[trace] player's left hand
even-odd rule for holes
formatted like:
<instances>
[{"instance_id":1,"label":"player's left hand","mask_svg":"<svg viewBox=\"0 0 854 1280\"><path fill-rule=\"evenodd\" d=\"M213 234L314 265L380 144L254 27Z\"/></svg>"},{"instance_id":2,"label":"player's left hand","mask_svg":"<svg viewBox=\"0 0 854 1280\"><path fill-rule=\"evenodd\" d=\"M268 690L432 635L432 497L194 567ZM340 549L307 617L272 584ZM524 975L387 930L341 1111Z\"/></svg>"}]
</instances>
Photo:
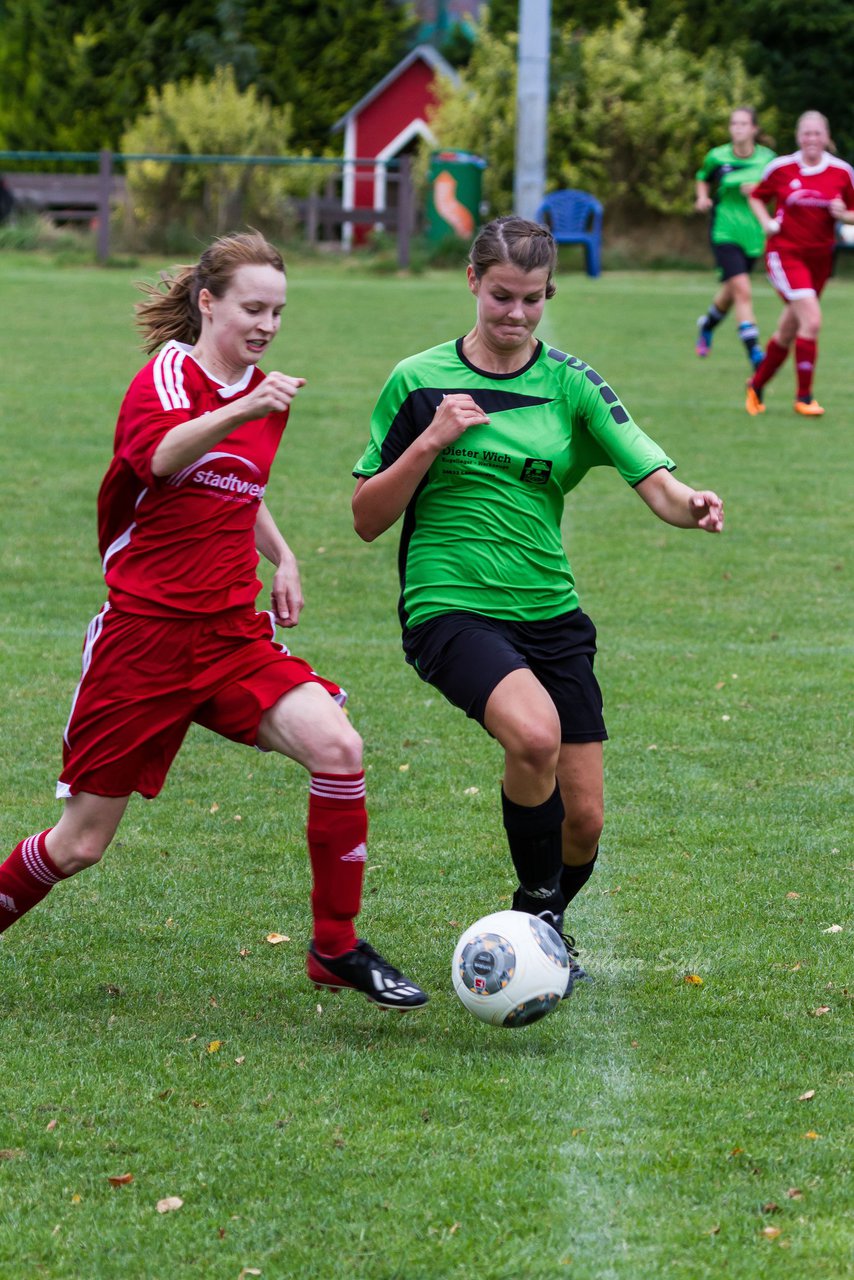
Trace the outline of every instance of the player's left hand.
<instances>
[{"instance_id":1,"label":"player's left hand","mask_svg":"<svg viewBox=\"0 0 854 1280\"><path fill-rule=\"evenodd\" d=\"M289 628L297 626L304 603L297 560L291 555L285 556L277 568L273 577L271 593L271 608L278 625Z\"/></svg>"},{"instance_id":2,"label":"player's left hand","mask_svg":"<svg viewBox=\"0 0 854 1280\"><path fill-rule=\"evenodd\" d=\"M696 491L691 494L688 502L689 512L694 523L701 530L712 532L722 532L724 521L722 500L712 491Z\"/></svg>"}]
</instances>

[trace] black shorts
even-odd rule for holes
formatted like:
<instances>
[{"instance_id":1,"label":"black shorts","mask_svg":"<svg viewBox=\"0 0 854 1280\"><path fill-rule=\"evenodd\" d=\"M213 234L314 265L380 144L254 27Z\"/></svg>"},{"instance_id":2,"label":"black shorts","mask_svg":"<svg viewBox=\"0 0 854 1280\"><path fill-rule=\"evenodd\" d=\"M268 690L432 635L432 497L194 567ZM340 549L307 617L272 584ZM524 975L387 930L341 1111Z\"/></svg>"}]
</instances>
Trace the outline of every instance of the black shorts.
<instances>
[{"instance_id":1,"label":"black shorts","mask_svg":"<svg viewBox=\"0 0 854 1280\"><path fill-rule=\"evenodd\" d=\"M553 618L528 622L513 622L461 611L450 612L404 630L403 645L406 658L422 678L441 692L449 701L483 726L486 703L499 682L513 670L530 669L552 698L560 718L562 742L588 742L608 739L602 712L602 694L593 671L596 648L596 630L591 620L580 608Z\"/></svg>"},{"instance_id":2,"label":"black shorts","mask_svg":"<svg viewBox=\"0 0 854 1280\"><path fill-rule=\"evenodd\" d=\"M748 256L739 245L732 243L713 244L712 249L721 281L725 281L736 275L751 273L758 258Z\"/></svg>"}]
</instances>

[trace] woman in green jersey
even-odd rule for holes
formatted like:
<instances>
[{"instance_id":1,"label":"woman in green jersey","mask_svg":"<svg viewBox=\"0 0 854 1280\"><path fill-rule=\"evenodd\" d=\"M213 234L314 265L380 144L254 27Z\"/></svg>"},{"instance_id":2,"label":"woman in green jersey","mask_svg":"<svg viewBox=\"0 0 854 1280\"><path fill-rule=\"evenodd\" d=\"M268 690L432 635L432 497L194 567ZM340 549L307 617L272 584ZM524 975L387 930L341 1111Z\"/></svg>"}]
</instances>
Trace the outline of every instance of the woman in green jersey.
<instances>
[{"instance_id":1,"label":"woman in green jersey","mask_svg":"<svg viewBox=\"0 0 854 1280\"><path fill-rule=\"evenodd\" d=\"M695 491L672 477L673 461L639 429L605 380L582 360L546 346L534 336L546 302L555 293L556 244L546 227L510 215L484 226L471 248L467 279L477 307L474 327L464 336L404 360L392 372L373 412L369 444L353 471L358 480L352 504L356 532L370 542L403 517L399 562L404 652L417 672L492 734L504 751L503 820L518 881L513 908L543 916L562 933L564 909L591 875L603 822L602 699L593 671L596 630L580 606L560 534L564 497L593 465L613 465L658 517L675 526L718 532L723 522L721 500L711 491Z\"/></svg>"},{"instance_id":2,"label":"woman in green jersey","mask_svg":"<svg viewBox=\"0 0 854 1280\"><path fill-rule=\"evenodd\" d=\"M696 353L703 358L711 353L713 331L731 309L735 309L739 337L743 343L752 366L756 368L763 358L753 307L750 274L757 259L761 259L764 252L764 236L747 203L748 195L776 154L770 149L757 143L758 125L755 111L747 106L733 110L729 122L730 143L709 150L696 176L695 208L702 213L711 212L710 239L721 282L708 311L697 320Z\"/></svg>"}]
</instances>

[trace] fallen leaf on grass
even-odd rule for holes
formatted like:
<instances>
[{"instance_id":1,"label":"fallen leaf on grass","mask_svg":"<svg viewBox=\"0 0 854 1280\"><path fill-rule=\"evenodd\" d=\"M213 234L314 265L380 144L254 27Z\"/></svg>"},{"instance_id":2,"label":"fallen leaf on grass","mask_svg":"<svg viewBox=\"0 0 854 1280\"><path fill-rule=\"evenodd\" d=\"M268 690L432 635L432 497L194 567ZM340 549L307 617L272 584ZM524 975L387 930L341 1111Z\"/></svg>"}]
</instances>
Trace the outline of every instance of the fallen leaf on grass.
<instances>
[{"instance_id":1,"label":"fallen leaf on grass","mask_svg":"<svg viewBox=\"0 0 854 1280\"><path fill-rule=\"evenodd\" d=\"M214 802L211 806L209 811L212 815L218 812L220 807L218 803Z\"/></svg>"},{"instance_id":2,"label":"fallen leaf on grass","mask_svg":"<svg viewBox=\"0 0 854 1280\"><path fill-rule=\"evenodd\" d=\"M683 979L686 984L695 985L703 985L703 978L696 974L686 974Z\"/></svg>"},{"instance_id":3,"label":"fallen leaf on grass","mask_svg":"<svg viewBox=\"0 0 854 1280\"><path fill-rule=\"evenodd\" d=\"M734 1146L729 1153L729 1158L742 1154L744 1149L738 1146Z\"/></svg>"},{"instance_id":4,"label":"fallen leaf on grass","mask_svg":"<svg viewBox=\"0 0 854 1280\"><path fill-rule=\"evenodd\" d=\"M82 1201L82 1196L78 1193L74 1193L71 1197L71 1204L80 1204Z\"/></svg>"},{"instance_id":5,"label":"fallen leaf on grass","mask_svg":"<svg viewBox=\"0 0 854 1280\"><path fill-rule=\"evenodd\" d=\"M290 941L290 936L274 932L272 932L266 936L266 941L272 945L276 945Z\"/></svg>"},{"instance_id":6,"label":"fallen leaf on grass","mask_svg":"<svg viewBox=\"0 0 854 1280\"><path fill-rule=\"evenodd\" d=\"M128 1185L134 1181L134 1175L130 1173L126 1173L122 1175L108 1176L107 1180L113 1187Z\"/></svg>"},{"instance_id":7,"label":"fallen leaf on grass","mask_svg":"<svg viewBox=\"0 0 854 1280\"><path fill-rule=\"evenodd\" d=\"M260 1276L262 1273L260 1269L248 1267L244 1267L239 1274L238 1280L245 1280L246 1277L254 1276L255 1277Z\"/></svg>"},{"instance_id":8,"label":"fallen leaf on grass","mask_svg":"<svg viewBox=\"0 0 854 1280\"><path fill-rule=\"evenodd\" d=\"M398 771L402 773L409 771L410 767L409 763L405 763L398 766Z\"/></svg>"},{"instance_id":9,"label":"fallen leaf on grass","mask_svg":"<svg viewBox=\"0 0 854 1280\"><path fill-rule=\"evenodd\" d=\"M242 1065L245 1061L245 1056L241 1056L234 1059L235 1065Z\"/></svg>"},{"instance_id":10,"label":"fallen leaf on grass","mask_svg":"<svg viewBox=\"0 0 854 1280\"><path fill-rule=\"evenodd\" d=\"M817 1132L813 1130L810 1130L803 1134L803 1138L813 1140L820 1139L821 1135Z\"/></svg>"},{"instance_id":11,"label":"fallen leaf on grass","mask_svg":"<svg viewBox=\"0 0 854 1280\"><path fill-rule=\"evenodd\" d=\"M772 1201L762 1205L762 1213L776 1213L780 1211L780 1205Z\"/></svg>"},{"instance_id":12,"label":"fallen leaf on grass","mask_svg":"<svg viewBox=\"0 0 854 1280\"><path fill-rule=\"evenodd\" d=\"M790 900L800 899L800 893L793 891L791 891L786 893L786 898Z\"/></svg>"},{"instance_id":13,"label":"fallen leaf on grass","mask_svg":"<svg viewBox=\"0 0 854 1280\"><path fill-rule=\"evenodd\" d=\"M179 1210L183 1205L183 1201L180 1197L174 1196L171 1196L160 1199L156 1204L156 1212L163 1214Z\"/></svg>"},{"instance_id":14,"label":"fallen leaf on grass","mask_svg":"<svg viewBox=\"0 0 854 1280\"><path fill-rule=\"evenodd\" d=\"M720 1224L716 1224L708 1229L704 1234L711 1235L715 1235L719 1234L721 1229Z\"/></svg>"},{"instance_id":15,"label":"fallen leaf on grass","mask_svg":"<svg viewBox=\"0 0 854 1280\"><path fill-rule=\"evenodd\" d=\"M799 1200L803 1198L803 1191L795 1186L787 1190L786 1194L789 1199Z\"/></svg>"},{"instance_id":16,"label":"fallen leaf on grass","mask_svg":"<svg viewBox=\"0 0 854 1280\"><path fill-rule=\"evenodd\" d=\"M811 1100L815 1095L815 1091L816 1090L812 1089L805 1092L799 1096L798 1101L804 1101Z\"/></svg>"},{"instance_id":17,"label":"fallen leaf on grass","mask_svg":"<svg viewBox=\"0 0 854 1280\"><path fill-rule=\"evenodd\" d=\"M775 1239L781 1234L781 1228L769 1225L763 1228L761 1234L770 1240Z\"/></svg>"},{"instance_id":18,"label":"fallen leaf on grass","mask_svg":"<svg viewBox=\"0 0 854 1280\"><path fill-rule=\"evenodd\" d=\"M222 1046L222 1040L212 1040L207 1046L207 1052L212 1054L218 1052Z\"/></svg>"},{"instance_id":19,"label":"fallen leaf on grass","mask_svg":"<svg viewBox=\"0 0 854 1280\"><path fill-rule=\"evenodd\" d=\"M818 1017L822 1016L830 1012L831 1010L830 1006L819 1006L810 1012L811 1016Z\"/></svg>"},{"instance_id":20,"label":"fallen leaf on grass","mask_svg":"<svg viewBox=\"0 0 854 1280\"><path fill-rule=\"evenodd\" d=\"M0 1149L0 1160L9 1160L25 1156L25 1151L21 1149Z\"/></svg>"},{"instance_id":21,"label":"fallen leaf on grass","mask_svg":"<svg viewBox=\"0 0 854 1280\"><path fill-rule=\"evenodd\" d=\"M238 952L239 958L246 958L250 954L250 950L244 947Z\"/></svg>"},{"instance_id":22,"label":"fallen leaf on grass","mask_svg":"<svg viewBox=\"0 0 854 1280\"><path fill-rule=\"evenodd\" d=\"M48 1123L46 1127L46 1132L52 1132L56 1127L58 1122L56 1118L52 1118Z\"/></svg>"},{"instance_id":23,"label":"fallen leaf on grass","mask_svg":"<svg viewBox=\"0 0 854 1280\"><path fill-rule=\"evenodd\" d=\"M822 932L826 934L837 933L843 931L843 926L837 924L833 924L828 928L822 931Z\"/></svg>"}]
</instances>

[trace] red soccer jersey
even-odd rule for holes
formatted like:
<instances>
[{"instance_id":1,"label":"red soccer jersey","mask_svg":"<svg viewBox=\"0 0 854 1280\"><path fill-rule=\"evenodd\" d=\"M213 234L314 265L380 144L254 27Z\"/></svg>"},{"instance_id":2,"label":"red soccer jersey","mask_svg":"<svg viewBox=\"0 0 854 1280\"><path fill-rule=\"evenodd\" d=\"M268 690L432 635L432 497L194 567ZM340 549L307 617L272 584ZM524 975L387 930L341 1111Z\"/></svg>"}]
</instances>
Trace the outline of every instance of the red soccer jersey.
<instances>
[{"instance_id":1,"label":"red soccer jersey","mask_svg":"<svg viewBox=\"0 0 854 1280\"><path fill-rule=\"evenodd\" d=\"M751 192L751 196L767 203L774 202L773 214L781 222L781 230L768 239L768 248L802 251L807 250L831 250L834 242L835 221L828 208L833 197L840 196L848 209L854 209L854 172L848 164L825 151L818 165L806 167L800 151L779 157L768 165L759 184Z\"/></svg>"},{"instance_id":2,"label":"red soccer jersey","mask_svg":"<svg viewBox=\"0 0 854 1280\"><path fill-rule=\"evenodd\" d=\"M99 544L111 605L127 612L150 615L193 615L214 613L252 603L260 588L254 532L257 513L288 416L285 412L242 424L191 465L170 476L158 477L151 473L151 459L160 440L172 427L203 415L253 390L266 376L251 365L239 383L225 387L199 366L184 343L170 342L134 377L122 404L115 433L114 457L101 486L98 499Z\"/></svg>"}]
</instances>

